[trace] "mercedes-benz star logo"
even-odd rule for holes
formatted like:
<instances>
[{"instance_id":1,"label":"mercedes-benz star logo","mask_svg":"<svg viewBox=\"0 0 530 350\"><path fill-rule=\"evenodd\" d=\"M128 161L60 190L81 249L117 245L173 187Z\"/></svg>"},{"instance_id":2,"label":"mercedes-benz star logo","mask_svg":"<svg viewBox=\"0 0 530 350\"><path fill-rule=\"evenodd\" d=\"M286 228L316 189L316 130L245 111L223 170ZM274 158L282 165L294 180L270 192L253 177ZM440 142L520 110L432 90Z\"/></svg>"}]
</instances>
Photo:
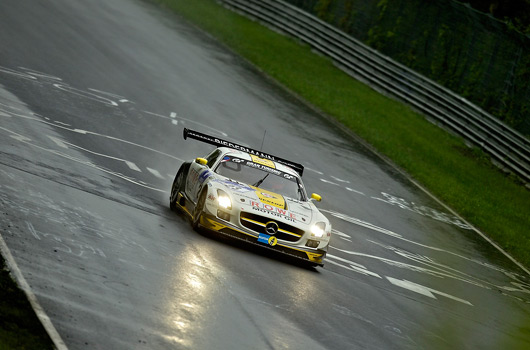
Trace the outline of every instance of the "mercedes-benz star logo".
<instances>
[{"instance_id":1,"label":"mercedes-benz star logo","mask_svg":"<svg viewBox=\"0 0 530 350\"><path fill-rule=\"evenodd\" d=\"M278 231L279 227L277 223L272 221L271 221L267 223L265 227L267 234L272 235L273 235Z\"/></svg>"}]
</instances>

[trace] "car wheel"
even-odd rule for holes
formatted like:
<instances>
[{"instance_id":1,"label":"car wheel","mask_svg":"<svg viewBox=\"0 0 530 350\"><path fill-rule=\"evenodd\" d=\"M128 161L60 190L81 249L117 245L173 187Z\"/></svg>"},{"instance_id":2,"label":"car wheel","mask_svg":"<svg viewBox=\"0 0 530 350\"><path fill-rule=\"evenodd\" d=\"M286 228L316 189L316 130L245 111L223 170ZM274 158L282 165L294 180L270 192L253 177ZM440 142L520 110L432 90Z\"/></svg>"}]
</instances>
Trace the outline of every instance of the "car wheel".
<instances>
[{"instance_id":1,"label":"car wheel","mask_svg":"<svg viewBox=\"0 0 530 350\"><path fill-rule=\"evenodd\" d=\"M207 189L203 190L195 207L193 212L192 225L193 229L197 231L199 231L200 227L200 219L202 216L206 199L207 193Z\"/></svg>"},{"instance_id":2,"label":"car wheel","mask_svg":"<svg viewBox=\"0 0 530 350\"><path fill-rule=\"evenodd\" d=\"M173 182L170 195L170 203L169 203L171 210L178 210L178 206L176 204L179 192L183 190L184 177L184 173L180 168Z\"/></svg>"}]
</instances>

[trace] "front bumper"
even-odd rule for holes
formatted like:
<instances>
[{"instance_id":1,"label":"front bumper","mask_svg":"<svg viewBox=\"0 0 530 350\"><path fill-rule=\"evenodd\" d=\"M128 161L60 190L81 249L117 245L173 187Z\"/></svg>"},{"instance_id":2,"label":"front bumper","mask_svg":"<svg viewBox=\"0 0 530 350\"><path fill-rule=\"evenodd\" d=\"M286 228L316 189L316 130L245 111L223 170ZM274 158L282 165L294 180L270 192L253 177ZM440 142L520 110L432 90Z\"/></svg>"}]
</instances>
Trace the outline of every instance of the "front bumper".
<instances>
[{"instance_id":1,"label":"front bumper","mask_svg":"<svg viewBox=\"0 0 530 350\"><path fill-rule=\"evenodd\" d=\"M303 260L315 265L323 266L323 262L326 255L326 251L321 249L298 247L291 246L287 243L283 241L279 241L274 246L258 242L258 234L243 227L239 227L208 213L204 213L201 217L200 221L200 225L206 229L210 230L244 241L278 252Z\"/></svg>"}]
</instances>

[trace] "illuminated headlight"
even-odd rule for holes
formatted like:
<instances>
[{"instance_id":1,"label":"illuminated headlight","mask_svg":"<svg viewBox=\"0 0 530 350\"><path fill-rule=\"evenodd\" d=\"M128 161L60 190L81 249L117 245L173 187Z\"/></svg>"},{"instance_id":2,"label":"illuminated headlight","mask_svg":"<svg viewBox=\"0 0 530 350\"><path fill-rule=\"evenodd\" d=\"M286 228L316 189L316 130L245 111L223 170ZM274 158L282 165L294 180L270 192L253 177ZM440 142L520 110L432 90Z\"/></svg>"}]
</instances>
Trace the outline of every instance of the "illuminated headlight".
<instances>
[{"instance_id":1,"label":"illuminated headlight","mask_svg":"<svg viewBox=\"0 0 530 350\"><path fill-rule=\"evenodd\" d=\"M313 237L317 237L319 238L324 236L325 232L325 223L323 222L319 222L317 223L311 227L311 234Z\"/></svg>"},{"instance_id":2,"label":"illuminated headlight","mask_svg":"<svg viewBox=\"0 0 530 350\"><path fill-rule=\"evenodd\" d=\"M218 196L218 202L219 206L225 209L231 209L231 202L230 198L225 192L221 190L217 190Z\"/></svg>"}]
</instances>

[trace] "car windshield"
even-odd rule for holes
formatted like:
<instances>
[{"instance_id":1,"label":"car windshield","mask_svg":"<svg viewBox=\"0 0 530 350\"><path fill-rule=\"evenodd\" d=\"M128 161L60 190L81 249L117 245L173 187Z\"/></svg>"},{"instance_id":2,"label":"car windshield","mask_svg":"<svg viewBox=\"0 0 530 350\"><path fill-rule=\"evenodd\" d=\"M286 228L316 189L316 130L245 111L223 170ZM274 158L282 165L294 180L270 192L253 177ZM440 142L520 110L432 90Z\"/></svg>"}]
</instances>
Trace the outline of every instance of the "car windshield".
<instances>
[{"instance_id":1,"label":"car windshield","mask_svg":"<svg viewBox=\"0 0 530 350\"><path fill-rule=\"evenodd\" d=\"M298 177L254 162L235 157L225 156L214 171L218 174L224 176L230 179L269 191L280 194L287 197L303 201L307 201L304 189Z\"/></svg>"}]
</instances>

